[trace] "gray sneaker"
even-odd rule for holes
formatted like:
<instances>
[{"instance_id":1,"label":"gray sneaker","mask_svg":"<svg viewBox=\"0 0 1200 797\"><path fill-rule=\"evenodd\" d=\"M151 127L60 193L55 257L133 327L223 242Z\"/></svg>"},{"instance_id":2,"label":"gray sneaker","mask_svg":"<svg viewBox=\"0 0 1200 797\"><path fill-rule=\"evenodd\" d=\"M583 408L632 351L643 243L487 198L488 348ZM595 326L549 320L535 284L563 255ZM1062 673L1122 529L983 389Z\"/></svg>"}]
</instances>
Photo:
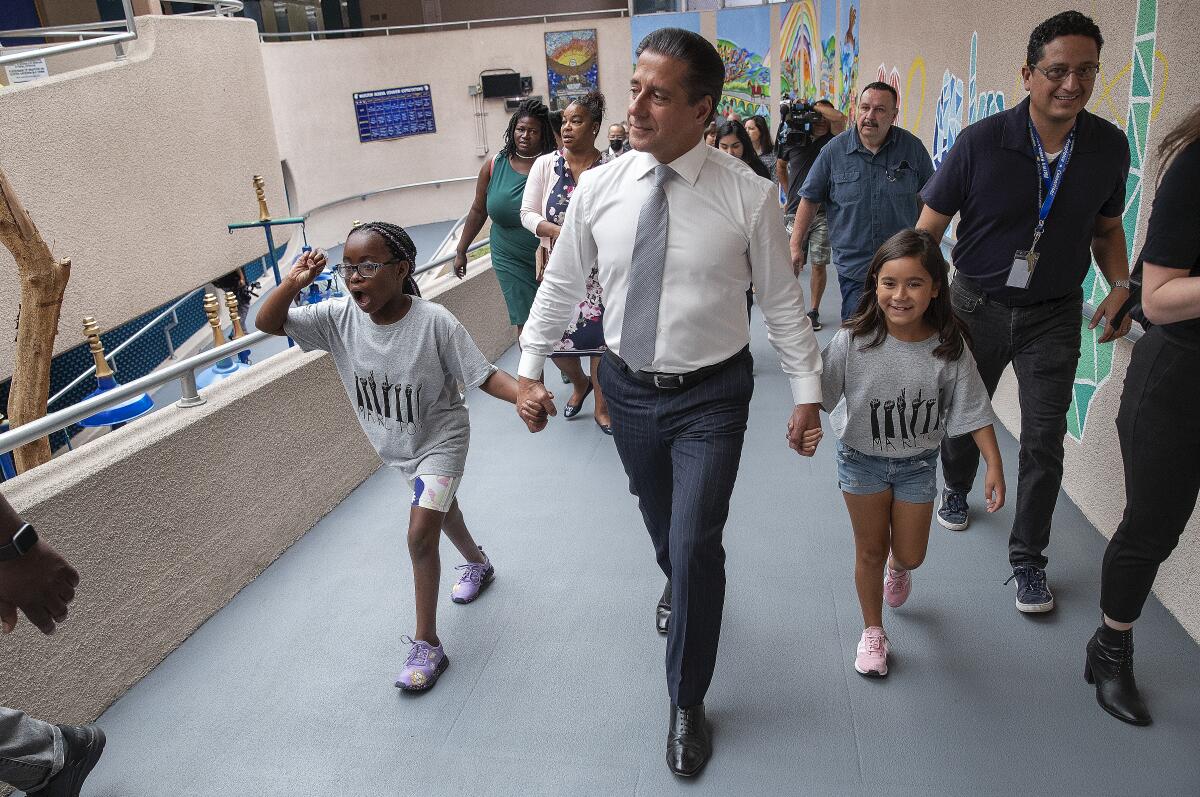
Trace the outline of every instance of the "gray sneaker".
<instances>
[{"instance_id":1,"label":"gray sneaker","mask_svg":"<svg viewBox=\"0 0 1200 797\"><path fill-rule=\"evenodd\" d=\"M969 510L965 492L944 488L942 496L942 502L937 512L938 522L944 527L953 531L963 531L969 527Z\"/></svg>"}]
</instances>

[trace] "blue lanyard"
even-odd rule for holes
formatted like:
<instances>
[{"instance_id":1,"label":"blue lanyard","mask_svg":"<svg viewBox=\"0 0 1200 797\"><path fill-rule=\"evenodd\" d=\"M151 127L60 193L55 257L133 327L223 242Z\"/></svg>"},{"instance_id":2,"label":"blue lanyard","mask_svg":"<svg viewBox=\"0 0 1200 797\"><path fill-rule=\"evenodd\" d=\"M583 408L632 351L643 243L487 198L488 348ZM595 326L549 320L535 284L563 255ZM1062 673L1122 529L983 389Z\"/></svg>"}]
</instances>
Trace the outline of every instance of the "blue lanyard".
<instances>
[{"instance_id":1,"label":"blue lanyard","mask_svg":"<svg viewBox=\"0 0 1200 797\"><path fill-rule=\"evenodd\" d=\"M1030 252L1034 251L1044 231L1046 220L1056 197L1073 150L1076 130L1073 126L1065 141L1053 177L1050 173L1048 160L1042 141L1030 119L1029 129L1038 170L1039 182L1039 215Z\"/></svg>"}]
</instances>

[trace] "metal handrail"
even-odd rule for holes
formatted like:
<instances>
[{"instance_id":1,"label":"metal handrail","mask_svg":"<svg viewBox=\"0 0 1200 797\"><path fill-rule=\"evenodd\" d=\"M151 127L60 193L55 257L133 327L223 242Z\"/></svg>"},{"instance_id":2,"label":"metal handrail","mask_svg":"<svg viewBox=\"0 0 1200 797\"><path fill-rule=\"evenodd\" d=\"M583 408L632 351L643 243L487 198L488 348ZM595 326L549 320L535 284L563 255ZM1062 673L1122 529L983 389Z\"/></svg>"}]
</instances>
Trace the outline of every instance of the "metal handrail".
<instances>
[{"instance_id":1,"label":"metal handrail","mask_svg":"<svg viewBox=\"0 0 1200 797\"><path fill-rule=\"evenodd\" d=\"M31 47L7 54L0 53L0 66L106 45L114 45L117 61L125 59L124 42L135 40L137 36L134 14L130 0L122 0L124 18L118 20L0 31L4 37L76 37L79 41ZM179 14L174 16L230 16L245 9L243 0L187 0L196 5L207 5L211 8Z\"/></svg>"},{"instance_id":2,"label":"metal handrail","mask_svg":"<svg viewBox=\"0 0 1200 797\"><path fill-rule=\"evenodd\" d=\"M58 26L10 31L0 31L4 36L55 36L70 35L72 28L79 41L58 44L37 46L6 54L0 53L0 66L111 44L115 47L117 60L125 59L124 42L135 40L137 36L131 0L122 0L124 18L110 23L85 23L69 26ZM121 28L109 33L96 32L111 28Z\"/></svg>"},{"instance_id":3,"label":"metal handrail","mask_svg":"<svg viewBox=\"0 0 1200 797\"><path fill-rule=\"evenodd\" d=\"M256 331L162 368L137 379L6 432L0 435L0 455L65 428L91 415L153 390L177 378L182 384L181 397L176 405L183 407L199 406L206 402L199 394L196 383L195 370L212 364L273 337L271 333ZM457 256L455 252L414 269L414 276L427 272L452 261ZM489 244L490 239L483 239L470 246L467 251L471 252Z\"/></svg>"},{"instance_id":4,"label":"metal handrail","mask_svg":"<svg viewBox=\"0 0 1200 797\"><path fill-rule=\"evenodd\" d=\"M619 18L628 17L628 8L619 9L601 9L586 11L481 19L412 25L388 26L277 33L260 32L260 40L307 38L315 42L317 35L326 36L336 34L369 33L377 33L382 31L384 35L390 35L391 31L418 31L422 30L451 28L462 26L469 30L472 25L503 23L515 23L540 20L544 23L558 19L577 17L589 17L614 15Z\"/></svg>"},{"instance_id":5,"label":"metal handrail","mask_svg":"<svg viewBox=\"0 0 1200 797\"><path fill-rule=\"evenodd\" d=\"M477 176L461 177L419 182L387 187L370 191L353 194L318 205L300 214L302 218L306 219L318 211L351 201L356 200L364 201L368 198L385 193L412 188L432 186L477 180Z\"/></svg>"},{"instance_id":6,"label":"metal handrail","mask_svg":"<svg viewBox=\"0 0 1200 797\"><path fill-rule=\"evenodd\" d=\"M116 366L114 358L126 348L141 338L146 332L169 316L174 317L177 325L177 309L205 288L198 288L185 295L127 339L105 354L104 358L114 371L120 371ZM94 363L46 402L48 407L63 398L82 382L97 371ZM169 330L166 330L170 358L174 359L174 346L169 335Z\"/></svg>"}]
</instances>

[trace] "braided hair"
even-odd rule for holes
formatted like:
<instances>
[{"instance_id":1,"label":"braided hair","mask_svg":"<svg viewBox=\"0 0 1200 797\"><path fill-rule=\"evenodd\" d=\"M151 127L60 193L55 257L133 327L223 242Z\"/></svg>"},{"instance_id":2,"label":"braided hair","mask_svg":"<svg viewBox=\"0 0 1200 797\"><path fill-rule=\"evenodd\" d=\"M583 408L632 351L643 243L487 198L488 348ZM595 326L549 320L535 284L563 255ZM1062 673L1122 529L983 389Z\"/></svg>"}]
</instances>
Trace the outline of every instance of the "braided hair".
<instances>
[{"instance_id":1,"label":"braided hair","mask_svg":"<svg viewBox=\"0 0 1200 797\"><path fill-rule=\"evenodd\" d=\"M547 154L555 149L555 140L554 131L549 118L549 110L545 104L536 98L529 98L522 101L510 119L508 126L504 134L503 145L499 154L506 159L513 155L516 150L515 137L515 129L519 120L524 117L528 117L536 121L540 128L541 148L538 154Z\"/></svg>"},{"instance_id":2,"label":"braided hair","mask_svg":"<svg viewBox=\"0 0 1200 797\"><path fill-rule=\"evenodd\" d=\"M375 221L371 222L359 223L351 229L350 235L360 231L368 231L377 234L384 242L394 258L408 263L410 269L403 288L405 294L420 297L421 295L413 274L416 264L417 248L408 234L401 226L385 222Z\"/></svg>"}]
</instances>

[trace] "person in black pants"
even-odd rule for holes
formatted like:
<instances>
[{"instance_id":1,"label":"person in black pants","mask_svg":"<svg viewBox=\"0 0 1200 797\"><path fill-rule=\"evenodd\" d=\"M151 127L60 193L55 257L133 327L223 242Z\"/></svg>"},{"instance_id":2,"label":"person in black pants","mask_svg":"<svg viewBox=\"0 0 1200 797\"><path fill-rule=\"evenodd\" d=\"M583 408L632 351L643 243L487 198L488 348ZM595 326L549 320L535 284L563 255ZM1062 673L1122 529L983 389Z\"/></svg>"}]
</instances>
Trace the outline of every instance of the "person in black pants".
<instances>
[{"instance_id":1,"label":"person in black pants","mask_svg":"<svg viewBox=\"0 0 1200 797\"><path fill-rule=\"evenodd\" d=\"M1200 199L1194 189L1200 182L1200 105L1163 140L1158 161L1166 168L1157 191L1143 249L1143 312L1154 325L1135 345L1125 379L1117 425L1124 466L1127 501L1122 521L1104 553L1101 586L1102 623L1086 646L1085 679L1095 684L1098 703L1110 714L1133 725L1148 725L1152 719L1137 689L1133 673L1132 625L1140 614L1161 563L1170 555L1194 510L1200 490L1200 416L1194 410L1200 391L1200 371L1195 367L1200 349Z\"/></svg>"}]
</instances>

